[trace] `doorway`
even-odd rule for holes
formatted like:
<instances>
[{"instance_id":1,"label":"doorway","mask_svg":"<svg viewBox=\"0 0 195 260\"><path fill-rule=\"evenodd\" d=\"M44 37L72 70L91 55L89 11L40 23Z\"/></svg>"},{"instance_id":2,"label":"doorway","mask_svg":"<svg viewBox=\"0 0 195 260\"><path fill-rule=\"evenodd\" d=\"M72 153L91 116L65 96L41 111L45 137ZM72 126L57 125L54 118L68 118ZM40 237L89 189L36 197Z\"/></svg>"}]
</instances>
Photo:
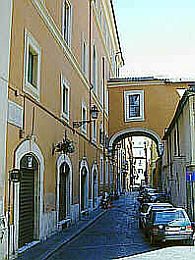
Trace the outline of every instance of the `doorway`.
<instances>
[{"instance_id":1,"label":"doorway","mask_svg":"<svg viewBox=\"0 0 195 260\"><path fill-rule=\"evenodd\" d=\"M81 171L81 211L85 211L83 210L87 209L88 192L87 181L87 171L85 167L83 167Z\"/></svg>"},{"instance_id":2,"label":"doorway","mask_svg":"<svg viewBox=\"0 0 195 260\"><path fill-rule=\"evenodd\" d=\"M39 198L40 191L39 190L38 165L38 163L36 159L31 153L24 155L20 162L21 176L20 186L19 191L19 242L19 248L26 244L38 239L39 231L39 209L40 205Z\"/></svg>"},{"instance_id":3,"label":"doorway","mask_svg":"<svg viewBox=\"0 0 195 260\"><path fill-rule=\"evenodd\" d=\"M93 176L93 208L96 208L98 204L98 184L97 171L94 171Z\"/></svg>"},{"instance_id":4,"label":"doorway","mask_svg":"<svg viewBox=\"0 0 195 260\"><path fill-rule=\"evenodd\" d=\"M70 169L68 164L64 162L60 167L60 173L59 192L59 221L66 220L70 214Z\"/></svg>"}]
</instances>

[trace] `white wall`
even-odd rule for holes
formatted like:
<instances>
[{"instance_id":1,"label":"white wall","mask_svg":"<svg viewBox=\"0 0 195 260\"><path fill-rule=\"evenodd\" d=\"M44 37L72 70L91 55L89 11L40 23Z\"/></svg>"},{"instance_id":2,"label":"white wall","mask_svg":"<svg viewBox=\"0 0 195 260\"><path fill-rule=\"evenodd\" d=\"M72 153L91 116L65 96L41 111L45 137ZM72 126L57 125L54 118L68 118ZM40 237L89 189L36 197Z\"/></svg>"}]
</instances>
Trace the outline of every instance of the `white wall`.
<instances>
[{"instance_id":1,"label":"white wall","mask_svg":"<svg viewBox=\"0 0 195 260\"><path fill-rule=\"evenodd\" d=\"M10 42L11 31L12 11L12 0L0 1L0 216L3 216L4 208L3 204L4 200L5 184L5 169L6 141L6 137L7 115L8 93L9 66ZM4 237L3 243L0 243L0 259L2 259L6 252L5 245L6 242Z\"/></svg>"},{"instance_id":2,"label":"white wall","mask_svg":"<svg viewBox=\"0 0 195 260\"><path fill-rule=\"evenodd\" d=\"M12 5L12 0L0 1L0 214L2 214L3 210L4 183L5 179L5 165L6 133L7 115L8 93L8 83L7 83L9 76L9 64L10 42L11 25Z\"/></svg>"}]
</instances>

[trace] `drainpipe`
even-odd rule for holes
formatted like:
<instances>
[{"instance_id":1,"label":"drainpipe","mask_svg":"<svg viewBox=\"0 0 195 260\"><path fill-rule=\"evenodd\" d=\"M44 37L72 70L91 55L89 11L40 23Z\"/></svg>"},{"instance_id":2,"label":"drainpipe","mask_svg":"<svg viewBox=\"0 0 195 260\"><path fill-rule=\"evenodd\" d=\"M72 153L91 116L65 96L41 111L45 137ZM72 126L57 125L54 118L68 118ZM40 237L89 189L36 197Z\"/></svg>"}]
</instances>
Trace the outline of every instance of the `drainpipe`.
<instances>
[{"instance_id":1,"label":"drainpipe","mask_svg":"<svg viewBox=\"0 0 195 260\"><path fill-rule=\"evenodd\" d=\"M103 86L103 90L102 101L103 104L102 105L103 110L102 113L102 120L103 136L104 134L103 139L103 152L104 168L104 176L103 189L105 192L105 170L106 172L105 164L106 160L104 159L106 159L105 152L105 57L102 57L102 73L103 71L102 77L103 83L102 81Z\"/></svg>"}]
</instances>

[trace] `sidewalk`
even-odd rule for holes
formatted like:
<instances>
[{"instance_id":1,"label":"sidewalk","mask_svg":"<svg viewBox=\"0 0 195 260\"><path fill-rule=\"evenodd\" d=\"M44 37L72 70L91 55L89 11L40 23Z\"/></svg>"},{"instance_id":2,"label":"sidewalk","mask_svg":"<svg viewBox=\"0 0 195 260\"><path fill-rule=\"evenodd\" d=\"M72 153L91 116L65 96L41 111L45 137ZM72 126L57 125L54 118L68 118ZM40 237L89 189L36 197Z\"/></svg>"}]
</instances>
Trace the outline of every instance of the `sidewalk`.
<instances>
[{"instance_id":1,"label":"sidewalk","mask_svg":"<svg viewBox=\"0 0 195 260\"><path fill-rule=\"evenodd\" d=\"M74 238L94 222L104 214L107 211L99 208L89 213L89 215L83 216L82 217L80 221L66 229L52 236L46 240L37 244L24 252L18 255L18 259L24 260L28 259L28 260L32 259L41 260L47 259L50 255L56 251L62 246Z\"/></svg>"},{"instance_id":2,"label":"sidewalk","mask_svg":"<svg viewBox=\"0 0 195 260\"><path fill-rule=\"evenodd\" d=\"M195 259L195 248L192 246L171 246L173 247L169 247L163 248L149 252L144 253L135 255L133 256L121 258L115 259L118 260L157 260L155 259L162 260L168 260L172 259L181 260L191 260Z\"/></svg>"}]
</instances>

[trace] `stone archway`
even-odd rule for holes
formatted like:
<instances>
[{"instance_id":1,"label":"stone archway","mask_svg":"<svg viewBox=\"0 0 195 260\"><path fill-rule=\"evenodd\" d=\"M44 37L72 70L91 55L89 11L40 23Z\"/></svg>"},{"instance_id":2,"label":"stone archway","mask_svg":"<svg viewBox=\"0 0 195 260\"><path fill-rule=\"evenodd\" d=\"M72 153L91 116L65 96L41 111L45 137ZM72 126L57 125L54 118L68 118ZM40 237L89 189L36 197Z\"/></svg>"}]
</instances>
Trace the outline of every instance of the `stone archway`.
<instances>
[{"instance_id":1,"label":"stone archway","mask_svg":"<svg viewBox=\"0 0 195 260\"><path fill-rule=\"evenodd\" d=\"M19 233L18 244L20 248L26 244L39 239L39 229L40 231L39 222L39 209L40 205L39 200L40 193L39 188L38 163L38 162L34 155L29 153L22 157L20 164L21 176L19 194Z\"/></svg>"},{"instance_id":2,"label":"stone archway","mask_svg":"<svg viewBox=\"0 0 195 260\"><path fill-rule=\"evenodd\" d=\"M71 215L72 195L72 164L70 158L66 155L63 154L58 157L57 164L57 184L56 197L57 215L57 219L58 225L62 225L65 223L70 221Z\"/></svg>"},{"instance_id":3,"label":"stone archway","mask_svg":"<svg viewBox=\"0 0 195 260\"><path fill-rule=\"evenodd\" d=\"M150 129L142 128L127 128L118 132L113 135L112 136L109 141L109 147L111 151L113 147L117 142L125 137L132 136L145 136L150 138L156 143L157 147L158 155L161 156L162 156L163 152L163 145L160 137L157 133Z\"/></svg>"},{"instance_id":4,"label":"stone archway","mask_svg":"<svg viewBox=\"0 0 195 260\"><path fill-rule=\"evenodd\" d=\"M59 190L59 221L65 221L70 215L70 169L68 165L69 164L63 163L60 167L60 171Z\"/></svg>"},{"instance_id":5,"label":"stone archway","mask_svg":"<svg viewBox=\"0 0 195 260\"><path fill-rule=\"evenodd\" d=\"M88 193L87 180L87 171L85 167L83 167L81 171L81 211L85 211L88 207L87 202L88 204L88 196L87 191Z\"/></svg>"},{"instance_id":6,"label":"stone archway","mask_svg":"<svg viewBox=\"0 0 195 260\"><path fill-rule=\"evenodd\" d=\"M89 191L89 169L88 164L85 158L81 161L80 168L80 211L81 213L87 211L88 209Z\"/></svg>"},{"instance_id":7,"label":"stone archway","mask_svg":"<svg viewBox=\"0 0 195 260\"><path fill-rule=\"evenodd\" d=\"M98 173L97 164L93 164L92 171L92 183L91 188L92 186L91 192L92 204L92 208L96 208L98 205Z\"/></svg>"},{"instance_id":8,"label":"stone archway","mask_svg":"<svg viewBox=\"0 0 195 260\"><path fill-rule=\"evenodd\" d=\"M40 240L44 237L42 229L43 225L43 187L44 165L44 158L40 149L33 139L29 139L31 140L26 140L21 143L17 148L15 151L15 168L19 169L23 167L23 165L22 160L30 155L32 159L32 162L29 158L29 167L26 168L29 170L31 165L33 166L33 161L35 161L36 159L37 166L34 173L37 176L31 177L34 178L35 188L34 190L35 194L34 194L37 198L35 205L36 206L34 218L34 223L33 240ZM16 183L15 186L14 210L14 220L15 232L15 236L17 239L15 241L15 248L21 247L22 245L19 240L20 238L19 232L20 212L20 183Z\"/></svg>"}]
</instances>

